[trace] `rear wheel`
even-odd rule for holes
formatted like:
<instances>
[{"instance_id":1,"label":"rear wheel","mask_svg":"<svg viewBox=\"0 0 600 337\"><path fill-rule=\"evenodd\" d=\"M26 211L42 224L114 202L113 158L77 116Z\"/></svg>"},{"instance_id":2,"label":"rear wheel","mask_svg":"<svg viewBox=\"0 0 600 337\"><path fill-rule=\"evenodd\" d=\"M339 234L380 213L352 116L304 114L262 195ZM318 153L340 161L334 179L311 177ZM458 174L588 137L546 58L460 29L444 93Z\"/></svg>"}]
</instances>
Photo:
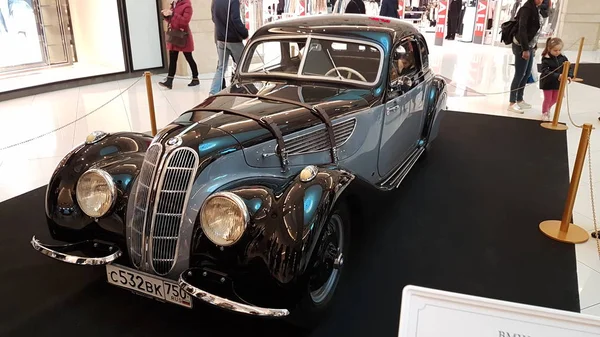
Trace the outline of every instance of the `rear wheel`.
<instances>
[{"instance_id":1,"label":"rear wheel","mask_svg":"<svg viewBox=\"0 0 600 337\"><path fill-rule=\"evenodd\" d=\"M350 217L346 206L342 204L333 210L324 226L315 254L312 271L307 287L298 306L290 315L290 322L294 325L309 329L314 328L329 312L335 292L340 281L350 242Z\"/></svg>"}]
</instances>

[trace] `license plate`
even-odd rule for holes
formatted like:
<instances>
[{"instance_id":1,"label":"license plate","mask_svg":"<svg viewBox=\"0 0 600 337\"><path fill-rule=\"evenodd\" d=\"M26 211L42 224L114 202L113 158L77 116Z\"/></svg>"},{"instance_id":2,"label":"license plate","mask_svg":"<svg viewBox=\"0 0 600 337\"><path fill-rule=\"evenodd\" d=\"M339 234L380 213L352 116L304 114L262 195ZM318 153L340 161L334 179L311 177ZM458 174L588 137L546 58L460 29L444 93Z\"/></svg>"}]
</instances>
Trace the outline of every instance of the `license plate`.
<instances>
[{"instance_id":1,"label":"license plate","mask_svg":"<svg viewBox=\"0 0 600 337\"><path fill-rule=\"evenodd\" d=\"M108 264L106 268L108 283L124 288L132 290L138 293L183 306L188 308L192 308L192 302L191 297L188 293L181 289L177 283L170 280L159 277L153 276L121 266L117 266Z\"/></svg>"}]
</instances>

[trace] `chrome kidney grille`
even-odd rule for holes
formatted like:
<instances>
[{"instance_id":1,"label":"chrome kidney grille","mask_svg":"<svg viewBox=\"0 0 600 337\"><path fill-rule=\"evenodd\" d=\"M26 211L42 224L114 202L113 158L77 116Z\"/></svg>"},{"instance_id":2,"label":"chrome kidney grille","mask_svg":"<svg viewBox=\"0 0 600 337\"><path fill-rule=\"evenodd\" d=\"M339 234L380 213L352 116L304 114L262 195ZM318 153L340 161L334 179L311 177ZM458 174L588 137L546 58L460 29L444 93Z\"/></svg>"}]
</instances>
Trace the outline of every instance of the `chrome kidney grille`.
<instances>
[{"instance_id":1,"label":"chrome kidney grille","mask_svg":"<svg viewBox=\"0 0 600 337\"><path fill-rule=\"evenodd\" d=\"M146 153L139 176L134 203L134 207L130 225L128 242L131 261L135 267L148 272L152 271L160 275L165 275L172 269L176 258L180 227L199 162L198 154L190 148L183 147L178 148L163 156L163 146L157 143L150 146Z\"/></svg>"},{"instance_id":2,"label":"chrome kidney grille","mask_svg":"<svg viewBox=\"0 0 600 337\"><path fill-rule=\"evenodd\" d=\"M169 154L159 180L151 226L151 234L149 247L153 271L160 275L165 275L170 271L174 264L177 251L180 227L199 162L198 154L190 148L183 147L176 149Z\"/></svg>"},{"instance_id":3,"label":"chrome kidney grille","mask_svg":"<svg viewBox=\"0 0 600 337\"><path fill-rule=\"evenodd\" d=\"M330 144L328 134L324 128L319 130L285 140L285 144L289 154L302 154L323 151L329 149ZM355 129L356 121L353 117L352 119L347 120L333 125L334 135L337 147L339 147L347 141Z\"/></svg>"},{"instance_id":4,"label":"chrome kidney grille","mask_svg":"<svg viewBox=\"0 0 600 337\"><path fill-rule=\"evenodd\" d=\"M156 167L162 151L162 144L156 143L148 147L141 169L135 197L133 215L129 230L129 242L130 258L135 267L139 268L142 262L144 229L144 225L146 222L146 216L151 194L151 187L154 177L156 171Z\"/></svg>"}]
</instances>

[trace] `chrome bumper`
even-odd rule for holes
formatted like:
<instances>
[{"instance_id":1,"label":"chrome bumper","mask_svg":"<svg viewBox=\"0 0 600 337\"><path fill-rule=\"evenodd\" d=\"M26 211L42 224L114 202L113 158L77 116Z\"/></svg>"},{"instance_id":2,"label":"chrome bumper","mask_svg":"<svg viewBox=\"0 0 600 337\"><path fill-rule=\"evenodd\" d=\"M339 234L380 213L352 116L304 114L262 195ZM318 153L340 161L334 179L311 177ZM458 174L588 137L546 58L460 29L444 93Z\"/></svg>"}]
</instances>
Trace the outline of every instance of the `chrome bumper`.
<instances>
[{"instance_id":1,"label":"chrome bumper","mask_svg":"<svg viewBox=\"0 0 600 337\"><path fill-rule=\"evenodd\" d=\"M79 265L105 265L111 263L122 255L121 251L117 246L94 241L85 241L77 243L56 245L46 244L42 243L33 236L31 242L34 249L45 255L60 261L63 262ZM83 253L80 255L73 255L74 252Z\"/></svg>"},{"instance_id":2,"label":"chrome bumper","mask_svg":"<svg viewBox=\"0 0 600 337\"><path fill-rule=\"evenodd\" d=\"M207 292L191 284L191 279L193 275L193 271L189 269L180 275L179 284L182 289L191 295L205 302L227 310L255 316L278 317L288 316L290 312L286 309L282 309L264 308L241 303L218 296Z\"/></svg>"}]
</instances>

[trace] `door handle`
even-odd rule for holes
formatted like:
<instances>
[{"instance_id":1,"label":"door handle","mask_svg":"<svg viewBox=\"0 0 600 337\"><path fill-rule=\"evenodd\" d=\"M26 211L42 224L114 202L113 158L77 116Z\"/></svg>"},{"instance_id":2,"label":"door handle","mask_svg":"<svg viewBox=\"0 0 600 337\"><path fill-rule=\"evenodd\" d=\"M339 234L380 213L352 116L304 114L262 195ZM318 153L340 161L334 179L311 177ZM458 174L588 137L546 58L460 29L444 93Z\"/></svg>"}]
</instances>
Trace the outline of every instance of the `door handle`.
<instances>
[{"instance_id":1,"label":"door handle","mask_svg":"<svg viewBox=\"0 0 600 337\"><path fill-rule=\"evenodd\" d=\"M399 107L398 105L393 105L395 106L387 107L386 110L386 115L388 115L392 112L396 111L400 108Z\"/></svg>"}]
</instances>

